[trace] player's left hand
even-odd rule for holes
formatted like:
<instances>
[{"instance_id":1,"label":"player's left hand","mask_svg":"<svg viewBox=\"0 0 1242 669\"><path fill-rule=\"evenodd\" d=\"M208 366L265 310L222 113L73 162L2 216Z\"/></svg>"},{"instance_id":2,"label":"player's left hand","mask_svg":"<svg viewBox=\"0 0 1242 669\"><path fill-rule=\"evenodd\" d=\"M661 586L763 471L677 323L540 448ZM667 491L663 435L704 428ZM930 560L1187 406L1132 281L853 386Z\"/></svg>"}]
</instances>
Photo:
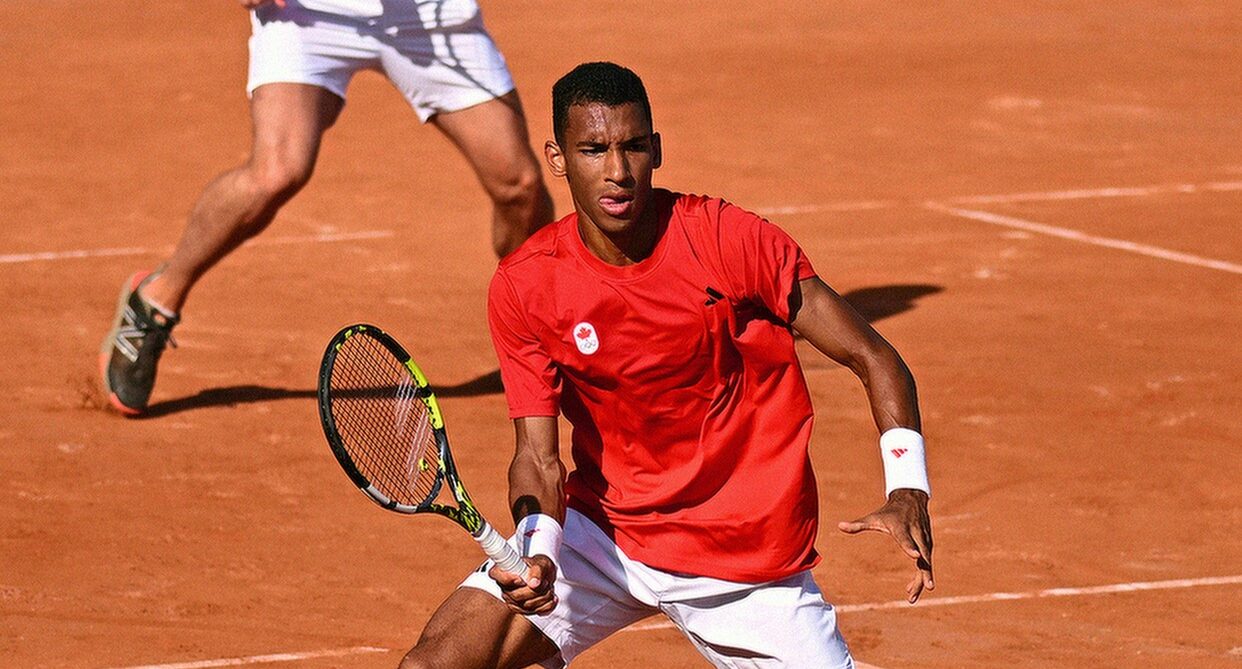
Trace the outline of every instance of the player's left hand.
<instances>
[{"instance_id":1,"label":"player's left hand","mask_svg":"<svg viewBox=\"0 0 1242 669\"><path fill-rule=\"evenodd\" d=\"M916 603L924 590L934 590L931 558L933 545L930 519L927 509L928 495L922 491L902 488L893 491L884 505L876 511L851 522L840 522L838 528L848 534L856 534L866 531L878 531L891 535L898 545L916 563L916 575L907 587L908 600L911 604Z\"/></svg>"}]
</instances>

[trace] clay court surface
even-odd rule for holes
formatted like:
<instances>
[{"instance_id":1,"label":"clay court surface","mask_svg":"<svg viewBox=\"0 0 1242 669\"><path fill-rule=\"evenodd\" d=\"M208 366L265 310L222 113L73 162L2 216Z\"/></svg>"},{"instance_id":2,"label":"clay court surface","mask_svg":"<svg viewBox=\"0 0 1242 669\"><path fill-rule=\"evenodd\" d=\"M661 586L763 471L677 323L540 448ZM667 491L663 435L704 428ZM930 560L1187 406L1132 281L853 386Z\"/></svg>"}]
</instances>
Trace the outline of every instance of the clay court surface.
<instances>
[{"instance_id":1,"label":"clay court surface","mask_svg":"<svg viewBox=\"0 0 1242 669\"><path fill-rule=\"evenodd\" d=\"M821 484L821 564L815 571L858 660L872 667L1242 667L1242 346L1242 87L1242 13L1232 2L918 3L485 2L487 22L514 70L538 146L550 133L549 86L580 60L614 59L646 78L667 156L657 184L719 195L766 214L798 238L825 279L854 302L905 355L918 379L931 456L937 589L915 608L898 604L911 568L884 536L844 537L834 527L879 505L882 485L874 431L857 381L808 350L803 351L818 418L812 452ZM492 266L485 201L464 161L375 74L356 78L341 122L329 133L315 178L256 242L233 255L199 285L160 373L151 419L125 420L101 409L95 357L123 277L162 258L204 183L247 153L246 14L232 2L11 0L0 17L0 308L4 311L0 488L0 667L394 666L436 606L480 559L476 545L447 521L385 514L352 488L325 448L312 394L323 345L341 324L374 321L403 339L438 387L462 474L486 514L507 530L505 469L513 447L482 307ZM680 633L653 619L585 654L575 667L706 667ZM568 211L568 191L554 184L558 212Z\"/></svg>"}]
</instances>

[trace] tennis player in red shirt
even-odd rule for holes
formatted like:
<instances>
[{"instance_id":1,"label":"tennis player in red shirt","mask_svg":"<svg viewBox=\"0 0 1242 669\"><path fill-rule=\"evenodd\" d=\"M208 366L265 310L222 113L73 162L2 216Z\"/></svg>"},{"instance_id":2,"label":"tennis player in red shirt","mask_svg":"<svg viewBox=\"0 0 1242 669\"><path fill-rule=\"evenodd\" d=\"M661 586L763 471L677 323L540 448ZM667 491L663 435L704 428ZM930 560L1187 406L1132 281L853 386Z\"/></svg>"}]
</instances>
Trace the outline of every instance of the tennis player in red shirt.
<instances>
[{"instance_id":1,"label":"tennis player in red shirt","mask_svg":"<svg viewBox=\"0 0 1242 669\"><path fill-rule=\"evenodd\" d=\"M568 181L576 211L539 232L500 264L489 290L489 319L516 434L516 451L509 474L516 543L530 566L527 580L488 565L471 575L434 615L402 667L560 667L614 631L663 612L716 667L848 668L854 663L810 571L816 565L817 489L808 454L814 412L794 347L795 330L824 354L852 369L864 384L879 432L888 499L876 512L839 527L848 534L871 530L889 533L916 565L907 593L910 603L933 586L927 477L914 382L902 359L850 306L820 280L797 244L776 226L722 200L652 188L652 175L663 159L645 89L635 73L611 63L587 63L570 72L553 87L554 138L544 149L552 173ZM567 477L558 450L558 414L571 423L574 469Z\"/></svg>"}]
</instances>

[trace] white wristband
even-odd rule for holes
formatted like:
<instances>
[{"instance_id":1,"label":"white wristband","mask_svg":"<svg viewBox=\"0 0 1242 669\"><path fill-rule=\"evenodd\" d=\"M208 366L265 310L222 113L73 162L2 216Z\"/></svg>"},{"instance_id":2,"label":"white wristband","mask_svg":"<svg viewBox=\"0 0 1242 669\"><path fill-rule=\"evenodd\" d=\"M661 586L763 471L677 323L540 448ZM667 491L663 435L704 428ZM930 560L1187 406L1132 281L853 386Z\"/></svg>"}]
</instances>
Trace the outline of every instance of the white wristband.
<instances>
[{"instance_id":1,"label":"white wristband","mask_svg":"<svg viewBox=\"0 0 1242 669\"><path fill-rule=\"evenodd\" d=\"M921 434L908 428L893 428L884 432L879 439L885 476L885 498L894 490L904 488L920 490L931 495L927 472L924 440Z\"/></svg>"},{"instance_id":2,"label":"white wristband","mask_svg":"<svg viewBox=\"0 0 1242 669\"><path fill-rule=\"evenodd\" d=\"M545 514L532 514L524 517L516 523L516 534L519 551L523 557L529 557L539 555L545 555L551 559L553 563L559 565L559 552L562 541L562 527L555 519Z\"/></svg>"}]
</instances>

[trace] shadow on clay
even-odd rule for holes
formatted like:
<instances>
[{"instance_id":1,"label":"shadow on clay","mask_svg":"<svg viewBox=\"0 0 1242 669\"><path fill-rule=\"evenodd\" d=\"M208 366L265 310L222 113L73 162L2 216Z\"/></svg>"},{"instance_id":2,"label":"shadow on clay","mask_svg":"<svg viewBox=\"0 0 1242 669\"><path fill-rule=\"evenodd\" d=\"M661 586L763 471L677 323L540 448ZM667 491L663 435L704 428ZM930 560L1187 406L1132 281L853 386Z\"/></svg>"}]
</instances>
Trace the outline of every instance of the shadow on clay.
<instances>
[{"instance_id":1,"label":"shadow on clay","mask_svg":"<svg viewBox=\"0 0 1242 669\"><path fill-rule=\"evenodd\" d=\"M155 403L138 419L150 419L190 410L221 406L231 406L291 399L313 399L317 397L317 391L313 389L298 389L280 388L255 385L237 385L203 390L191 396ZM466 397L499 394L503 390L498 369L458 384L432 387L438 397Z\"/></svg>"},{"instance_id":2,"label":"shadow on clay","mask_svg":"<svg viewBox=\"0 0 1242 669\"><path fill-rule=\"evenodd\" d=\"M293 399L313 399L318 396L315 389L295 389L250 385L237 385L203 390L191 396L154 403L141 418L150 419L190 410L220 406L230 406ZM918 300L943 291L943 287L929 284L897 284L851 290L842 295L870 324L914 309ZM457 384L433 387L438 397L468 397L498 394L504 391L498 369Z\"/></svg>"}]
</instances>

